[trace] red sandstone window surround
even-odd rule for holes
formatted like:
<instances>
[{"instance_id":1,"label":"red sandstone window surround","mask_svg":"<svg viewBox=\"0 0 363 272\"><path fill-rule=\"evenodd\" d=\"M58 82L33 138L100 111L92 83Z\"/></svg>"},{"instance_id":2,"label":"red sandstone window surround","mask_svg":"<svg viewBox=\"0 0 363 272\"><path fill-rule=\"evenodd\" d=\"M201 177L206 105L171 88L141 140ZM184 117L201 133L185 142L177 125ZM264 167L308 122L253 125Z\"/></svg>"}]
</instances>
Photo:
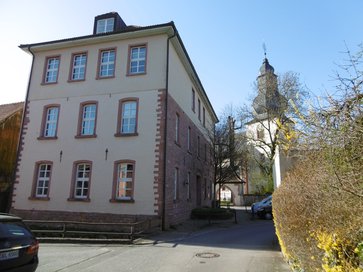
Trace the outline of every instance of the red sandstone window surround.
<instances>
[{"instance_id":1,"label":"red sandstone window surround","mask_svg":"<svg viewBox=\"0 0 363 272\"><path fill-rule=\"evenodd\" d=\"M119 100L118 118L117 125L117 130L115 135L116 137L129 136L137 136L138 134L137 130L138 126L138 111L139 99L134 97L129 97L131 98L126 98Z\"/></svg>"},{"instance_id":2,"label":"red sandstone window surround","mask_svg":"<svg viewBox=\"0 0 363 272\"><path fill-rule=\"evenodd\" d=\"M59 119L60 105L58 104L51 104L49 105L45 105L43 109L43 114L40 132L40 136L37 138L40 140L46 140L57 139L58 123Z\"/></svg>"},{"instance_id":3,"label":"red sandstone window surround","mask_svg":"<svg viewBox=\"0 0 363 272\"><path fill-rule=\"evenodd\" d=\"M192 110L195 114L195 91L196 90L192 89Z\"/></svg>"},{"instance_id":4,"label":"red sandstone window surround","mask_svg":"<svg viewBox=\"0 0 363 272\"><path fill-rule=\"evenodd\" d=\"M89 199L90 193L91 178L92 170L92 162L90 161L84 160L86 161L77 161L73 163L72 179L71 184L70 196L68 200L71 201L90 201L90 197Z\"/></svg>"},{"instance_id":5,"label":"red sandstone window surround","mask_svg":"<svg viewBox=\"0 0 363 272\"><path fill-rule=\"evenodd\" d=\"M114 163L114 176L112 190L112 194L110 202L134 202L134 194L135 172L135 161L131 160L119 160Z\"/></svg>"},{"instance_id":6,"label":"red sandstone window surround","mask_svg":"<svg viewBox=\"0 0 363 272\"><path fill-rule=\"evenodd\" d=\"M128 60L127 74L128 76L133 75L137 75L146 74L147 62L147 44L142 44L138 45L129 45Z\"/></svg>"},{"instance_id":7,"label":"red sandstone window surround","mask_svg":"<svg viewBox=\"0 0 363 272\"><path fill-rule=\"evenodd\" d=\"M191 141L191 132L192 134L191 129L191 127L188 127L187 136L187 144L188 152L191 152L191 146L192 148Z\"/></svg>"},{"instance_id":8,"label":"red sandstone window surround","mask_svg":"<svg viewBox=\"0 0 363 272\"><path fill-rule=\"evenodd\" d=\"M201 122L201 102L199 98L198 99L198 118Z\"/></svg>"},{"instance_id":9,"label":"red sandstone window surround","mask_svg":"<svg viewBox=\"0 0 363 272\"><path fill-rule=\"evenodd\" d=\"M188 171L187 176L187 183L186 181L187 185L187 200L190 200L191 198L191 194L190 190L191 184L190 186L191 180L191 173L192 172Z\"/></svg>"},{"instance_id":10,"label":"red sandstone window surround","mask_svg":"<svg viewBox=\"0 0 363 272\"><path fill-rule=\"evenodd\" d=\"M43 77L42 84L55 84L58 82L58 78L60 63L60 55L55 55L57 56L52 56L46 57L44 67Z\"/></svg>"},{"instance_id":11,"label":"red sandstone window surround","mask_svg":"<svg viewBox=\"0 0 363 272\"><path fill-rule=\"evenodd\" d=\"M96 132L97 119L98 101L85 101L80 104L79 115L77 133L76 138L93 138L97 137Z\"/></svg>"},{"instance_id":12,"label":"red sandstone window surround","mask_svg":"<svg viewBox=\"0 0 363 272\"><path fill-rule=\"evenodd\" d=\"M33 181L31 196L28 198L31 200L49 200L49 194L51 182L51 177L52 173L53 163L52 161L39 161L35 163Z\"/></svg>"},{"instance_id":13,"label":"red sandstone window surround","mask_svg":"<svg viewBox=\"0 0 363 272\"><path fill-rule=\"evenodd\" d=\"M178 113L176 113L175 118L175 143L179 145L180 143L180 134L179 136L180 130L180 117Z\"/></svg>"},{"instance_id":14,"label":"red sandstone window surround","mask_svg":"<svg viewBox=\"0 0 363 272\"><path fill-rule=\"evenodd\" d=\"M179 168L177 167L175 167L174 174L174 185L173 200L176 201L178 200L179 196Z\"/></svg>"},{"instance_id":15,"label":"red sandstone window surround","mask_svg":"<svg viewBox=\"0 0 363 272\"><path fill-rule=\"evenodd\" d=\"M87 52L82 52L78 53L73 53L72 56L70 65L69 82L82 81L84 81L86 76L87 58Z\"/></svg>"},{"instance_id":16,"label":"red sandstone window surround","mask_svg":"<svg viewBox=\"0 0 363 272\"><path fill-rule=\"evenodd\" d=\"M116 55L116 48L109 48L105 49L100 49L99 52L98 62L96 79L113 78L115 77L115 73Z\"/></svg>"},{"instance_id":17,"label":"red sandstone window surround","mask_svg":"<svg viewBox=\"0 0 363 272\"><path fill-rule=\"evenodd\" d=\"M205 121L207 120L205 120L206 116L205 113L205 109L203 106L202 114L203 114L202 118L203 116L203 122L202 120L203 123L204 128L206 123Z\"/></svg>"}]
</instances>

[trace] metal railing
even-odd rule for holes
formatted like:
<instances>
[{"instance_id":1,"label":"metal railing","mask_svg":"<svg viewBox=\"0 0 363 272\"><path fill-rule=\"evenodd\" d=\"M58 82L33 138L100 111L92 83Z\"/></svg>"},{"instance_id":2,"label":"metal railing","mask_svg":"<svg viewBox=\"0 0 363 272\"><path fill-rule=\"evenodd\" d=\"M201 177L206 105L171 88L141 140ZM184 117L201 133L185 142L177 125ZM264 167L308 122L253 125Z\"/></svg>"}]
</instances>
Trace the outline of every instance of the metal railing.
<instances>
[{"instance_id":1,"label":"metal railing","mask_svg":"<svg viewBox=\"0 0 363 272\"><path fill-rule=\"evenodd\" d=\"M118 239L128 241L133 241L135 237L140 235L147 230L153 228L153 219L144 220L136 222L116 223L91 222L69 221L60 221L38 220L23 220L35 235L41 238L48 237L66 238L73 237L89 237L93 238L102 237L109 237L113 239Z\"/></svg>"}]
</instances>

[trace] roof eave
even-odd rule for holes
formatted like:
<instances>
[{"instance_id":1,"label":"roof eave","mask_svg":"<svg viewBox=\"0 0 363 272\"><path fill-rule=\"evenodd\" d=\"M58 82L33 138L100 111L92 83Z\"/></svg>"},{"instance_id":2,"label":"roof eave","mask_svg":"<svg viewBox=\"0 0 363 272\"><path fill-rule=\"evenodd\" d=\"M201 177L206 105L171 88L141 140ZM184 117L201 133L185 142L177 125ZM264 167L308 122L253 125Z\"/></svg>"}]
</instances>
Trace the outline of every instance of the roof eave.
<instances>
[{"instance_id":1,"label":"roof eave","mask_svg":"<svg viewBox=\"0 0 363 272\"><path fill-rule=\"evenodd\" d=\"M139 27L131 28L124 30L116 32L91 35L77 37L65 39L51 41L38 43L28 44L22 44L18 47L28 53L30 53L29 49L31 48L33 52L39 52L43 51L54 50L76 46L80 46L91 43L93 44L111 41L123 39L135 38L140 37L153 35L164 34L170 35L173 33L174 25L171 21L170 23L163 24L144 27Z\"/></svg>"},{"instance_id":2,"label":"roof eave","mask_svg":"<svg viewBox=\"0 0 363 272\"><path fill-rule=\"evenodd\" d=\"M173 22L172 21L168 23L150 26L131 28L117 32L83 36L66 39L57 40L39 43L27 44L22 44L18 47L28 53L34 53L43 51L54 50L78 46L82 46L88 44L93 44L123 39L127 39L155 35L165 34L170 37L176 34L177 40L179 42L175 43L175 39L172 39L175 49L184 57L184 63L188 71L199 87L202 91L203 97L207 103L209 108L213 115L214 121L216 124L219 120L210 102L202 84L190 58Z\"/></svg>"}]
</instances>

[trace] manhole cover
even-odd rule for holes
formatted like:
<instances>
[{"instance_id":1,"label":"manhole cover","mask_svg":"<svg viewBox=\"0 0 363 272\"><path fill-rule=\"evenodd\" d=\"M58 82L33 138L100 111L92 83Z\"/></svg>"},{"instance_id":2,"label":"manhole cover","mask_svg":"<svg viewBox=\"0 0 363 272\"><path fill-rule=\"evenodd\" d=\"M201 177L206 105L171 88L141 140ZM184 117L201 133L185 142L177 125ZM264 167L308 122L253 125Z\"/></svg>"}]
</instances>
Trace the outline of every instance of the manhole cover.
<instances>
[{"instance_id":1,"label":"manhole cover","mask_svg":"<svg viewBox=\"0 0 363 272\"><path fill-rule=\"evenodd\" d=\"M205 253L197 253L196 256L202 258L215 258L220 256L219 254L215 253L207 252L203 252Z\"/></svg>"}]
</instances>

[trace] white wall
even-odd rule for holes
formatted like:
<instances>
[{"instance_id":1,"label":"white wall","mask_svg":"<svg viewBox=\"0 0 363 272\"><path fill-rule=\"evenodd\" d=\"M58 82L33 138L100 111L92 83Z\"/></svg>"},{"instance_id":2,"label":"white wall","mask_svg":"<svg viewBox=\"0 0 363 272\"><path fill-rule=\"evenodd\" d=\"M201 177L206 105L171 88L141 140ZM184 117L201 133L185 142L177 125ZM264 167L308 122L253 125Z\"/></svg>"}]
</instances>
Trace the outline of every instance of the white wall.
<instances>
[{"instance_id":1,"label":"white wall","mask_svg":"<svg viewBox=\"0 0 363 272\"><path fill-rule=\"evenodd\" d=\"M155 200L154 191L154 174L156 125L157 115L156 111L158 90L165 88L166 35L128 40L116 41L103 44L96 44L80 47L36 53L29 95L29 121L26 132L19 170L19 183L16 187L14 209L25 209L56 210L88 212L102 212L122 214L155 214L154 207ZM135 203L109 203L111 197L114 167L114 161L123 159L135 160L135 174L134 195ZM79 160L89 160L93 162L90 192L90 202L71 202L66 200L70 195L73 162ZM138 136L126 137L115 137L117 122L119 100L128 97L139 97L138 128ZM28 200L31 193L35 163L42 160L48 160L53 162L53 169L49 196L51 201ZM90 100L98 101L97 126L96 133L98 138L82 139L76 139L80 103ZM147 43L147 75L126 76L128 52L128 46L141 43ZM44 105L60 104L57 140L39 140ZM117 47L115 78L96 80L98 53L99 48ZM68 83L68 78L72 53L88 51L86 81ZM61 59L58 84L41 85L43 73L45 58L53 55L61 55ZM109 150L107 160L105 160L105 149ZM63 154L60 162L60 155L61 150Z\"/></svg>"}]
</instances>

